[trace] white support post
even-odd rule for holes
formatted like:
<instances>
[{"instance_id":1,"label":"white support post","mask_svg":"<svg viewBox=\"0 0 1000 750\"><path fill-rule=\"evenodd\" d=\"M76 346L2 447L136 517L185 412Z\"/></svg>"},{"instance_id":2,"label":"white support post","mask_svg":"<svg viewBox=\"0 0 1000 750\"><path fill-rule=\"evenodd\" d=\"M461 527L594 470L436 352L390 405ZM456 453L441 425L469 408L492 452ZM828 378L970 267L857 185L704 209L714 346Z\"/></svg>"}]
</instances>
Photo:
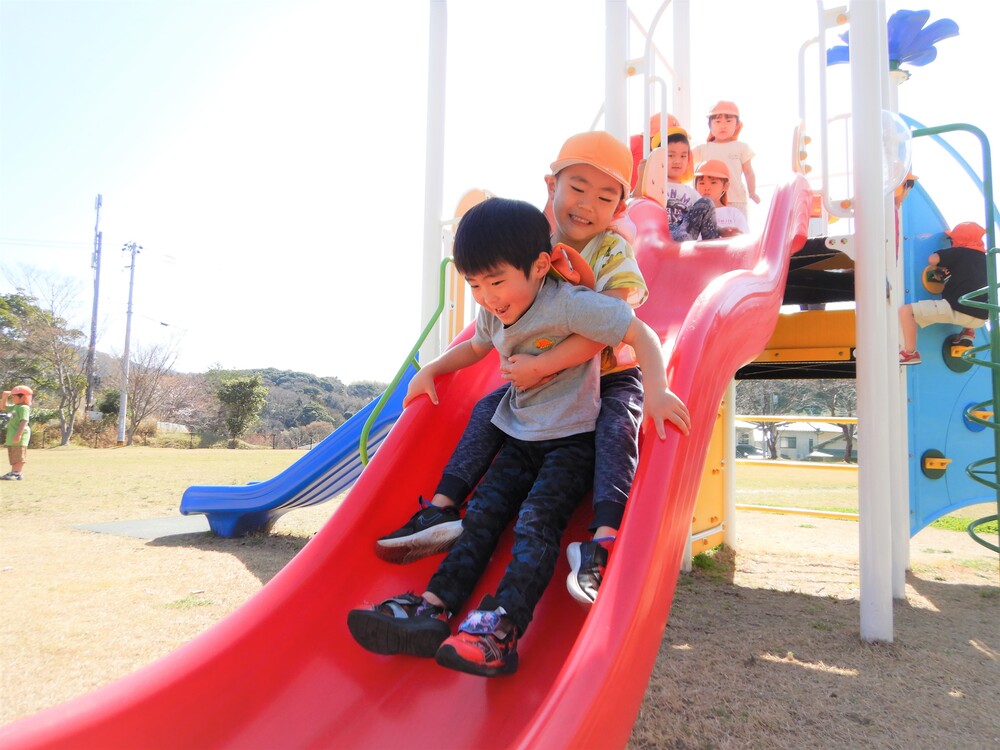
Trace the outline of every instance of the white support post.
<instances>
[{"instance_id":1,"label":"white support post","mask_svg":"<svg viewBox=\"0 0 1000 750\"><path fill-rule=\"evenodd\" d=\"M886 259L886 275L890 282L889 313L887 321L887 383L889 391L890 425L889 451L891 536L891 577L893 599L904 600L906 595L906 571L909 566L909 550L910 528L908 466L909 459L906 368L898 367L898 353L900 346L898 310L904 301L904 283L901 225L892 194L884 196L886 233L891 239ZM898 88L907 76L890 73L883 91L882 108L898 115ZM888 46L880 46L882 70L889 70ZM887 28L884 4L879 4L879 28Z\"/></svg>"},{"instance_id":2,"label":"white support post","mask_svg":"<svg viewBox=\"0 0 1000 750\"><path fill-rule=\"evenodd\" d=\"M890 238L886 237L884 213L881 89L888 84L888 71L881 66L880 45L887 45L885 26L879 26L881 0L852 0L850 7L850 57L851 61L855 234L857 250L855 264L858 416L862 453L859 457L859 519L860 635L864 641L893 641L893 622L891 575L891 530L889 461L889 390L887 384L887 314L885 258Z\"/></svg>"},{"instance_id":3,"label":"white support post","mask_svg":"<svg viewBox=\"0 0 1000 750\"><path fill-rule=\"evenodd\" d=\"M605 130L623 142L628 143L629 139L627 117L627 71L628 49L628 8L625 0L605 0L605 110L604 114Z\"/></svg>"},{"instance_id":4,"label":"white support post","mask_svg":"<svg viewBox=\"0 0 1000 750\"><path fill-rule=\"evenodd\" d=\"M674 70L672 98L673 114L677 117L682 126L690 132L694 132L693 127L690 97L691 66L690 31L690 0L673 0L673 64Z\"/></svg>"},{"instance_id":5,"label":"white support post","mask_svg":"<svg viewBox=\"0 0 1000 750\"><path fill-rule=\"evenodd\" d=\"M430 0L430 24L428 58L428 87L426 129L424 239L422 273L421 328L428 322L437 309L439 293L439 269L442 258L441 221L442 217L445 127L447 22L447 0ZM440 335L429 335L420 349L420 362L424 363L439 355L443 349Z\"/></svg>"}]
</instances>

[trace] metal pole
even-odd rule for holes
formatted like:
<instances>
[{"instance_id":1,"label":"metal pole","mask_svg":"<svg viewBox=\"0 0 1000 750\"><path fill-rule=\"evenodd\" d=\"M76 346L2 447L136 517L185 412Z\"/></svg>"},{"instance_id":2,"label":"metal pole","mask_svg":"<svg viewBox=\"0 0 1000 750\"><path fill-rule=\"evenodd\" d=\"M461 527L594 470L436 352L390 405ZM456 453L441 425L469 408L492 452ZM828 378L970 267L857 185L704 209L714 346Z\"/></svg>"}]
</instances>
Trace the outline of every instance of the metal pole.
<instances>
[{"instance_id":1,"label":"metal pole","mask_svg":"<svg viewBox=\"0 0 1000 750\"><path fill-rule=\"evenodd\" d=\"M442 258L441 222L442 216L445 131L447 23L447 3L443 0L430 0L430 28L428 72L428 95L425 162L424 244L423 251L421 321L430 320L435 311L438 294L438 271ZM426 337L420 352L420 362L428 362L443 352L442 335Z\"/></svg>"},{"instance_id":2,"label":"metal pole","mask_svg":"<svg viewBox=\"0 0 1000 750\"><path fill-rule=\"evenodd\" d=\"M859 457L859 516L860 634L863 641L893 641L893 624L891 570L891 533L889 453L889 390L887 382L887 339L886 260L887 244L882 169L883 164L881 90L888 85L888 70L882 66L879 45L887 45L885 28L879 26L879 0L853 0L849 6L854 186L855 246L860 249L855 260L858 422L864 450Z\"/></svg>"},{"instance_id":3,"label":"metal pole","mask_svg":"<svg viewBox=\"0 0 1000 750\"><path fill-rule=\"evenodd\" d=\"M90 338L86 363L86 371L87 385L85 402L87 411L93 410L94 400L94 388L96 376L94 369L94 363L96 347L98 308L99 294L102 233L98 230L100 209L102 205L102 195L98 194L95 201L95 209L96 213L95 224L94 252L92 259L92 267L94 271L94 292Z\"/></svg>"},{"instance_id":4,"label":"metal pole","mask_svg":"<svg viewBox=\"0 0 1000 750\"><path fill-rule=\"evenodd\" d=\"M623 142L628 143L627 107L627 73L626 66L628 51L628 8L625 0L606 0L605 5L605 130ZM646 127L644 123L643 133Z\"/></svg>"},{"instance_id":5,"label":"metal pole","mask_svg":"<svg viewBox=\"0 0 1000 750\"><path fill-rule=\"evenodd\" d=\"M137 253L143 248L134 242L129 242L121 250L131 252L130 277L125 340L122 367L122 382L120 392L117 439L116 446L125 446L125 431L127 407L130 351L130 337L133 300L134 277Z\"/></svg>"}]
</instances>

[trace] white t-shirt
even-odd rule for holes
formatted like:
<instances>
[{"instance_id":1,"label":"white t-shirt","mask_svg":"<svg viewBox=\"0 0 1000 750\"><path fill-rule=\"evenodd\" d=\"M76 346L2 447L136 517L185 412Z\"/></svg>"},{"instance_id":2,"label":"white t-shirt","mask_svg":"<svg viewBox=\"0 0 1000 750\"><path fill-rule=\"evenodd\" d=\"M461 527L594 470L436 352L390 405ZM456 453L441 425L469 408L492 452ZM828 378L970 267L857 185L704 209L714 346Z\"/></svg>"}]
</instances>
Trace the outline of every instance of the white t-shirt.
<instances>
[{"instance_id":1,"label":"white t-shirt","mask_svg":"<svg viewBox=\"0 0 1000 750\"><path fill-rule=\"evenodd\" d=\"M749 231L747 220L742 211L734 207L728 206L715 206L716 225L720 230L724 228L733 227L737 228L742 233L748 233Z\"/></svg>"}]
</instances>

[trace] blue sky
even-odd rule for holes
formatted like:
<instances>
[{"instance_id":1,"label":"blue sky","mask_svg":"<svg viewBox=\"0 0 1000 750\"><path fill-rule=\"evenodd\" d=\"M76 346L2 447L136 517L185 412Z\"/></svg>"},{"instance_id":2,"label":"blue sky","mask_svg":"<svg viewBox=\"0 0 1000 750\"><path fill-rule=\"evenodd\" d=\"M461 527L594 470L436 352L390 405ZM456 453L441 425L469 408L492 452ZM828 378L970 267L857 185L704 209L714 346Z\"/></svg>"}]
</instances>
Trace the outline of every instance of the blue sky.
<instances>
[{"instance_id":1,"label":"blue sky","mask_svg":"<svg viewBox=\"0 0 1000 750\"><path fill-rule=\"evenodd\" d=\"M93 285L90 263L97 193L102 193L103 255L98 348L118 354L123 349L128 276L125 242L143 245L136 268L132 347L173 341L182 371L269 366L356 379L389 380L421 329L419 287L424 202L428 2L331 3L319 0L0 0L0 292L10 291L28 267L77 279L80 295L73 322L89 332ZM444 206L448 212L467 189L478 187L543 204L543 176L565 136L590 128L603 99L603 2L511 0L502 4L455 0L449 3L448 77ZM756 4L731 0L693 0L692 112L701 113L722 98L739 102L760 185L787 180L796 105L798 49L815 31L815 5L805 0L778 0ZM970 121L994 137L996 104L982 86L1000 15L991 5L969 0L936 0L915 6L890 2L887 11L921 7L959 22L961 36L938 43L939 60L914 72L900 92L900 109L927 125ZM951 181L920 160L913 167L922 180ZM962 194L945 213L950 222L974 217L965 215ZM643 0L632 7L647 26L657 5ZM688 126L696 140L704 128L700 115ZM641 126L641 106L629 116L636 129ZM751 215L751 224L763 222L762 208Z\"/></svg>"}]
</instances>

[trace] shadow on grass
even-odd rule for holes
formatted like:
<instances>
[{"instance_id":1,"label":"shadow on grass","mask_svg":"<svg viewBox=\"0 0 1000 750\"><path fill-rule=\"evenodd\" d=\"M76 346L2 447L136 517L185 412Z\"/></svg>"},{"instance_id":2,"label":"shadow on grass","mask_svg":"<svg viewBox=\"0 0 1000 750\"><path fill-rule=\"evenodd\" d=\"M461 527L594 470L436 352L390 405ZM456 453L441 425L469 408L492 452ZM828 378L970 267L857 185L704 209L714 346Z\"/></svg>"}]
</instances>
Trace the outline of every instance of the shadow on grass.
<instances>
[{"instance_id":1,"label":"shadow on grass","mask_svg":"<svg viewBox=\"0 0 1000 750\"><path fill-rule=\"evenodd\" d=\"M188 548L231 555L240 560L247 570L265 584L272 578L305 546L309 539L305 536L266 534L255 534L237 538L223 538L208 531L189 534L180 534L156 538L147 542L151 546L170 548Z\"/></svg>"}]
</instances>

